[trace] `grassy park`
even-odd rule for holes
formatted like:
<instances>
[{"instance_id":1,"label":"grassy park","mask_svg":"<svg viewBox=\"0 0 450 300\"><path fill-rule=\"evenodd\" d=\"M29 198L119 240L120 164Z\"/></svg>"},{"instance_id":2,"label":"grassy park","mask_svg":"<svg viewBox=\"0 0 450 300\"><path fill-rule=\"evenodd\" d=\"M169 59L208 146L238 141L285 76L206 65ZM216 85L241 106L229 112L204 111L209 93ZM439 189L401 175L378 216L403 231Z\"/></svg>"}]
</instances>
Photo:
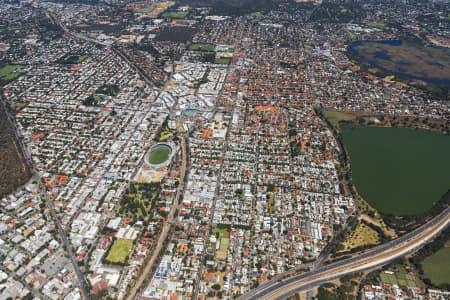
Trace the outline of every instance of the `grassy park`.
<instances>
[{"instance_id":1,"label":"grassy park","mask_svg":"<svg viewBox=\"0 0 450 300\"><path fill-rule=\"evenodd\" d=\"M167 127L169 126L163 126L160 130L155 137L155 141L162 142L163 142L177 135L178 131L175 129L171 129Z\"/></svg>"},{"instance_id":2,"label":"grassy park","mask_svg":"<svg viewBox=\"0 0 450 300\"><path fill-rule=\"evenodd\" d=\"M229 238L222 238L221 237L220 242L219 252L227 254L225 253L227 252L229 245Z\"/></svg>"},{"instance_id":3,"label":"grassy park","mask_svg":"<svg viewBox=\"0 0 450 300\"><path fill-rule=\"evenodd\" d=\"M231 58L215 58L214 63L217 64L222 64L229 65L231 62Z\"/></svg>"},{"instance_id":4,"label":"grassy park","mask_svg":"<svg viewBox=\"0 0 450 300\"><path fill-rule=\"evenodd\" d=\"M330 122L332 126L338 128L339 122L344 120L349 121L357 120L356 119L358 115L357 114L353 112L338 111L334 111L328 110L330 111L324 111L324 117Z\"/></svg>"},{"instance_id":5,"label":"grassy park","mask_svg":"<svg viewBox=\"0 0 450 300\"><path fill-rule=\"evenodd\" d=\"M364 246L369 245L376 245L379 241L379 237L377 232L365 224L361 222L359 222L355 230L349 235L348 235L346 240L342 243L344 247L343 251L351 250L356 247Z\"/></svg>"},{"instance_id":6,"label":"grassy park","mask_svg":"<svg viewBox=\"0 0 450 300\"><path fill-rule=\"evenodd\" d=\"M78 64L79 64L85 61L89 56L87 55L83 55L79 57L78 58L76 62Z\"/></svg>"},{"instance_id":7,"label":"grassy park","mask_svg":"<svg viewBox=\"0 0 450 300\"><path fill-rule=\"evenodd\" d=\"M176 19L181 19L186 17L189 13L189 11L180 11L178 12L166 12L162 14L162 17Z\"/></svg>"},{"instance_id":8,"label":"grassy park","mask_svg":"<svg viewBox=\"0 0 450 300\"><path fill-rule=\"evenodd\" d=\"M121 200L120 205L117 209L117 213L122 216L139 220L151 215L151 210L154 205L155 200L158 196L160 188L158 184L148 183L136 183L131 185L126 191L122 199Z\"/></svg>"},{"instance_id":9,"label":"grassy park","mask_svg":"<svg viewBox=\"0 0 450 300\"><path fill-rule=\"evenodd\" d=\"M79 64L85 61L89 56L87 55L77 55L67 54L65 55L57 61L58 63L66 65Z\"/></svg>"},{"instance_id":10,"label":"grassy park","mask_svg":"<svg viewBox=\"0 0 450 300\"><path fill-rule=\"evenodd\" d=\"M0 81L5 82L12 80L20 76L20 73L16 71L18 70L25 67L21 65L7 65L0 69Z\"/></svg>"},{"instance_id":11,"label":"grassy park","mask_svg":"<svg viewBox=\"0 0 450 300\"><path fill-rule=\"evenodd\" d=\"M97 103L98 103L102 102L102 98L100 96L96 95L92 96L94 97L94 101Z\"/></svg>"},{"instance_id":12,"label":"grassy park","mask_svg":"<svg viewBox=\"0 0 450 300\"><path fill-rule=\"evenodd\" d=\"M174 133L171 131L163 131L162 130L161 135L159 139L160 142L162 142L173 136Z\"/></svg>"},{"instance_id":13,"label":"grassy park","mask_svg":"<svg viewBox=\"0 0 450 300\"><path fill-rule=\"evenodd\" d=\"M211 45L193 44L189 46L189 50L198 51L206 51L211 52L215 50L215 47Z\"/></svg>"},{"instance_id":14,"label":"grassy park","mask_svg":"<svg viewBox=\"0 0 450 300\"><path fill-rule=\"evenodd\" d=\"M370 27L375 27L380 29L385 28L386 25L383 23L368 22L367 25L372 26Z\"/></svg>"},{"instance_id":15,"label":"grassy park","mask_svg":"<svg viewBox=\"0 0 450 300\"><path fill-rule=\"evenodd\" d=\"M261 18L264 17L264 16L265 15L260 12L254 12L250 14L249 15L249 16Z\"/></svg>"},{"instance_id":16,"label":"grassy park","mask_svg":"<svg viewBox=\"0 0 450 300\"><path fill-rule=\"evenodd\" d=\"M447 245L432 255L426 258L422 263L422 269L423 267L425 277L430 279L433 284L437 285L446 284L450 284L450 259L449 261L450 253L450 244Z\"/></svg>"},{"instance_id":17,"label":"grassy park","mask_svg":"<svg viewBox=\"0 0 450 300\"><path fill-rule=\"evenodd\" d=\"M83 105L88 106L99 106L103 100L99 95L92 94L86 98L83 102Z\"/></svg>"},{"instance_id":18,"label":"grassy park","mask_svg":"<svg viewBox=\"0 0 450 300\"><path fill-rule=\"evenodd\" d=\"M144 7L138 10L136 11L139 13L149 13L153 11L153 7Z\"/></svg>"},{"instance_id":19,"label":"grassy park","mask_svg":"<svg viewBox=\"0 0 450 300\"><path fill-rule=\"evenodd\" d=\"M401 128L387 128L373 127L351 128L341 128L341 135L350 157L353 181L360 195L370 204L381 212L396 215L414 215L423 213L432 208L449 188L450 176L450 159L448 155L450 151L450 137L445 135L430 131Z\"/></svg>"},{"instance_id":20,"label":"grassy park","mask_svg":"<svg viewBox=\"0 0 450 300\"><path fill-rule=\"evenodd\" d=\"M133 246L133 240L125 239L117 239L114 243L108 254L106 258L107 261L114 264L114 263L123 264L127 262L127 259Z\"/></svg>"}]
</instances>

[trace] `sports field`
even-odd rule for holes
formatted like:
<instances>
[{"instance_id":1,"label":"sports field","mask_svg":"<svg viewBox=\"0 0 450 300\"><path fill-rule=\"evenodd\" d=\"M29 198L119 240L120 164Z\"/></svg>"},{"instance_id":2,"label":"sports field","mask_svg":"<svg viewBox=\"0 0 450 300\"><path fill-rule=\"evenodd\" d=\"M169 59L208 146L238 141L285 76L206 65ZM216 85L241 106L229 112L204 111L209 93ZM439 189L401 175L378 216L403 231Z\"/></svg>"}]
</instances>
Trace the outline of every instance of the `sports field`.
<instances>
[{"instance_id":1,"label":"sports field","mask_svg":"<svg viewBox=\"0 0 450 300\"><path fill-rule=\"evenodd\" d=\"M225 257L226 257L226 253L228 249L229 245L229 238L222 238L221 237L220 242L219 252L224 253L225 253Z\"/></svg>"},{"instance_id":2,"label":"sports field","mask_svg":"<svg viewBox=\"0 0 450 300\"><path fill-rule=\"evenodd\" d=\"M231 62L231 58L215 58L214 63L217 64L224 64L229 65Z\"/></svg>"},{"instance_id":3,"label":"sports field","mask_svg":"<svg viewBox=\"0 0 450 300\"><path fill-rule=\"evenodd\" d=\"M150 164L156 165L160 164L164 162L169 158L170 152L171 151L169 147L161 147L156 149L149 154L149 160Z\"/></svg>"},{"instance_id":4,"label":"sports field","mask_svg":"<svg viewBox=\"0 0 450 300\"><path fill-rule=\"evenodd\" d=\"M402 286L417 287L417 285L413 279L412 275L409 274L405 271L400 271L393 274L384 273L380 273L380 278L382 283L392 284L393 285L394 284Z\"/></svg>"},{"instance_id":5,"label":"sports field","mask_svg":"<svg viewBox=\"0 0 450 300\"><path fill-rule=\"evenodd\" d=\"M106 260L111 263L126 263L127 258L131 250L133 245L133 241L128 239L117 239L110 250Z\"/></svg>"},{"instance_id":6,"label":"sports field","mask_svg":"<svg viewBox=\"0 0 450 300\"><path fill-rule=\"evenodd\" d=\"M213 228L212 232L217 235L218 233L218 237L221 238L229 238L230 234L228 233L230 232L224 229L217 228Z\"/></svg>"},{"instance_id":7,"label":"sports field","mask_svg":"<svg viewBox=\"0 0 450 300\"><path fill-rule=\"evenodd\" d=\"M229 235L230 237L229 231L228 231L224 229L215 228L211 231L219 237L220 242L220 246L217 252L217 258L220 259L226 259L227 255L227 251L229 246Z\"/></svg>"},{"instance_id":8,"label":"sports field","mask_svg":"<svg viewBox=\"0 0 450 300\"><path fill-rule=\"evenodd\" d=\"M391 128L370 127L366 128L341 128L341 134L345 145L349 153L352 171L352 179L358 191L364 199L381 212L396 215L414 215L422 213L430 209L447 191L450 187L450 136L428 131L402 128Z\"/></svg>"},{"instance_id":9,"label":"sports field","mask_svg":"<svg viewBox=\"0 0 450 300\"><path fill-rule=\"evenodd\" d=\"M149 13L153 11L153 7L144 7L138 10L136 11L139 13Z\"/></svg>"},{"instance_id":10,"label":"sports field","mask_svg":"<svg viewBox=\"0 0 450 300\"><path fill-rule=\"evenodd\" d=\"M181 19L186 17L187 16L189 12L187 11L182 11L180 12L164 12L166 13L162 14L162 17L169 18Z\"/></svg>"},{"instance_id":11,"label":"sports field","mask_svg":"<svg viewBox=\"0 0 450 300\"><path fill-rule=\"evenodd\" d=\"M437 252L431 256L426 258L422 263L422 267L424 271L425 277L430 279L432 283L437 285L446 284L450 284L450 245L447 246L441 249Z\"/></svg>"},{"instance_id":12,"label":"sports field","mask_svg":"<svg viewBox=\"0 0 450 300\"><path fill-rule=\"evenodd\" d=\"M211 52L215 50L215 47L211 45L192 44L191 44L188 49L190 50L197 51L207 51Z\"/></svg>"}]
</instances>

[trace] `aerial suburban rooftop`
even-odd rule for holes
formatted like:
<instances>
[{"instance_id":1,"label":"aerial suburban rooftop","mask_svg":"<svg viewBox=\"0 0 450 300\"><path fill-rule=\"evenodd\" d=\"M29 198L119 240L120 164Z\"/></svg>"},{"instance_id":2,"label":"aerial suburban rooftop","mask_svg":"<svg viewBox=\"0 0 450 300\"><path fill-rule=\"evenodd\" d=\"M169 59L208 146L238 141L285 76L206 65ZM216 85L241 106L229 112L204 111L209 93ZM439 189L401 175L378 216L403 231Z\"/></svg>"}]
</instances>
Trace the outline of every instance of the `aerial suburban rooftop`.
<instances>
[{"instance_id":1,"label":"aerial suburban rooftop","mask_svg":"<svg viewBox=\"0 0 450 300\"><path fill-rule=\"evenodd\" d=\"M450 8L446 0L364 1L277 0L257 1L174 1L90 0L65 1L0 0L0 173L0 299L305 299L448 299L450 295L450 267L449 262L450 146Z\"/></svg>"}]
</instances>

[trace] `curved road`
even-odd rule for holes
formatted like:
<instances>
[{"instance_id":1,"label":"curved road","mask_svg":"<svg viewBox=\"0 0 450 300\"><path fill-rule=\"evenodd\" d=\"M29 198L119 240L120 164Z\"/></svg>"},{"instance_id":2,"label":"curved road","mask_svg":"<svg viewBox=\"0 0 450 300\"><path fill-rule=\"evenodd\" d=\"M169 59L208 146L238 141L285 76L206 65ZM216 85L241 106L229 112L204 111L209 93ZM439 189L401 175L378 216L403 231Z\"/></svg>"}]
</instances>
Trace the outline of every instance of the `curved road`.
<instances>
[{"instance_id":1,"label":"curved road","mask_svg":"<svg viewBox=\"0 0 450 300\"><path fill-rule=\"evenodd\" d=\"M307 290L320 285L326 282L346 275L352 273L367 270L387 264L398 258L406 255L421 247L432 239L448 226L450 219L450 208L447 208L440 214L426 224L411 232L395 240L367 251L348 259L322 267L314 271L299 275L250 292L239 299L241 300L274 299L279 300L284 299L299 292Z\"/></svg>"}]
</instances>

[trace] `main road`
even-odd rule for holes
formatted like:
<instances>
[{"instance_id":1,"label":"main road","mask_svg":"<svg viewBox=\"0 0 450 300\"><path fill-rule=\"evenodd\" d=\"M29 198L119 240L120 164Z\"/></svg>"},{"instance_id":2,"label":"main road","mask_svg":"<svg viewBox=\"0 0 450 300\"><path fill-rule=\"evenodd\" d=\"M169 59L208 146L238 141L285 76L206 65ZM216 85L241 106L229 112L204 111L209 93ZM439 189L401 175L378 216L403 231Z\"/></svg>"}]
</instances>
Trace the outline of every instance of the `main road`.
<instances>
[{"instance_id":1,"label":"main road","mask_svg":"<svg viewBox=\"0 0 450 300\"><path fill-rule=\"evenodd\" d=\"M249 300L264 299L279 300L284 299L299 292L308 290L329 281L352 273L364 271L385 265L418 249L431 240L447 227L450 221L450 208L447 208L440 214L426 224L407 234L397 239L367 251L359 253L351 258L319 268L315 271L309 272L254 290L239 298L239 300Z\"/></svg>"},{"instance_id":2,"label":"main road","mask_svg":"<svg viewBox=\"0 0 450 300\"><path fill-rule=\"evenodd\" d=\"M53 220L54 221L59 235L70 260L74 270L80 286L81 291L84 297L84 299L89 300L91 299L90 289L87 283L83 273L80 269L78 265L71 245L67 238L65 231L64 231L56 212L52 201L49 196L45 186L41 178L39 171L35 167L33 161L29 152L27 148L24 144L18 129L16 126L14 117L10 113L7 108L6 100L3 96L3 90L0 90L0 94L2 104L10 122L16 137L17 142L22 150L25 161L29 166L31 173L37 182L38 182L41 194L45 199L50 210Z\"/></svg>"},{"instance_id":3,"label":"main road","mask_svg":"<svg viewBox=\"0 0 450 300\"><path fill-rule=\"evenodd\" d=\"M127 294L126 300L134 300L139 290L142 286L146 281L150 275L153 267L157 262L164 245L173 223L176 216L176 210L177 210L180 198L183 193L184 179L186 172L186 165L187 157L185 136L180 137L181 142L182 160L182 164L180 174L180 183L177 189L175 197L170 211L167 218L167 221L164 223L163 228L159 236L156 246L150 259L144 267L143 271L140 275L135 284Z\"/></svg>"}]
</instances>

